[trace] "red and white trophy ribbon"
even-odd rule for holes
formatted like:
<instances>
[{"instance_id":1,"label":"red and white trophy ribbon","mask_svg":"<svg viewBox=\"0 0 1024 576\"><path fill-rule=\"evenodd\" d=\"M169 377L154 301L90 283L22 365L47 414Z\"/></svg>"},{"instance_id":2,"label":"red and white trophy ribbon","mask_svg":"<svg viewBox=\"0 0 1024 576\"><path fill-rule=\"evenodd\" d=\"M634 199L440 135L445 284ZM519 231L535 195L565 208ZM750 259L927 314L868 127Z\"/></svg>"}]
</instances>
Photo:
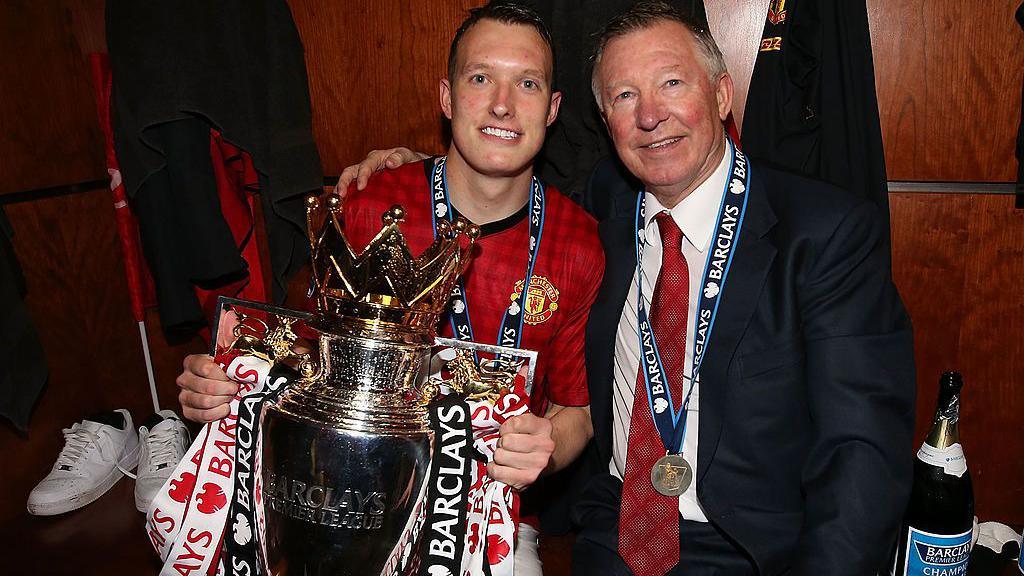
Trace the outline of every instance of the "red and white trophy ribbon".
<instances>
[{"instance_id":1,"label":"red and white trophy ribbon","mask_svg":"<svg viewBox=\"0 0 1024 576\"><path fill-rule=\"evenodd\" d=\"M266 360L232 353L217 356L216 360L231 379L239 383L239 389L229 405L231 413L223 419L206 424L168 480L155 497L147 511L146 530L152 545L164 564L159 575L164 576L213 573L220 551L228 510L234 488L235 432L241 398L251 393L260 391L266 382L271 366Z\"/></svg>"},{"instance_id":2,"label":"red and white trophy ribbon","mask_svg":"<svg viewBox=\"0 0 1024 576\"><path fill-rule=\"evenodd\" d=\"M235 486L236 430L241 399L247 395L262 393L272 366L266 360L233 352L216 356L215 360L225 371L229 378L239 383L239 389L229 405L229 415L221 420L206 424L168 480L155 497L147 512L146 531L152 546L163 562L161 576L224 573L218 564L229 508ZM483 576L487 564L491 576L512 576L518 519L519 494L503 483L488 477L485 461L471 460L470 465L470 487L468 492L466 538L461 561L463 576ZM500 426L508 419L529 412L529 397L525 390L525 376L516 376L513 388L502 392L493 404L486 400L469 401L474 448L490 462L497 447ZM395 554L406 560L412 549L407 543ZM422 526L423 515L414 515L415 521ZM258 487L254 498L261 500Z\"/></svg>"},{"instance_id":3,"label":"red and white trophy ribbon","mask_svg":"<svg viewBox=\"0 0 1024 576\"><path fill-rule=\"evenodd\" d=\"M462 563L464 576L479 576L484 574L484 564L489 565L491 576L512 576L513 570L515 541L518 523L519 494L507 485L488 476L485 462L474 461L472 469L467 532L467 544L464 550ZM471 413L475 449L491 461L497 446L500 426L508 419L529 412L529 397L525 390L525 378L517 375L513 388L503 392L493 404L486 401L469 401Z\"/></svg>"}]
</instances>

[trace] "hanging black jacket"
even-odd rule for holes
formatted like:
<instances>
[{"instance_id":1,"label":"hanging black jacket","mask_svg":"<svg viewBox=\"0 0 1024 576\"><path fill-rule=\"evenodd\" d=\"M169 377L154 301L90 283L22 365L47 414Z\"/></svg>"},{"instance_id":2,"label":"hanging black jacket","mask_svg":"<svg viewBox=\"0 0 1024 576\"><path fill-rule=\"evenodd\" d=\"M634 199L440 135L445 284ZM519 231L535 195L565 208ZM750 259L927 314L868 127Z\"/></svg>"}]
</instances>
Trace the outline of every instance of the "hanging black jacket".
<instances>
[{"instance_id":1,"label":"hanging black jacket","mask_svg":"<svg viewBox=\"0 0 1024 576\"><path fill-rule=\"evenodd\" d=\"M31 412L47 379L48 367L44 351L36 328L22 299L26 291L24 279L14 253L11 239L13 231L0 205L0 416L6 417L19 431L26 431Z\"/></svg>"},{"instance_id":2,"label":"hanging black jacket","mask_svg":"<svg viewBox=\"0 0 1024 576\"><path fill-rule=\"evenodd\" d=\"M772 0L748 93L742 131L743 148L752 158L835 184L878 205L888 225L887 183L865 0Z\"/></svg>"}]
</instances>

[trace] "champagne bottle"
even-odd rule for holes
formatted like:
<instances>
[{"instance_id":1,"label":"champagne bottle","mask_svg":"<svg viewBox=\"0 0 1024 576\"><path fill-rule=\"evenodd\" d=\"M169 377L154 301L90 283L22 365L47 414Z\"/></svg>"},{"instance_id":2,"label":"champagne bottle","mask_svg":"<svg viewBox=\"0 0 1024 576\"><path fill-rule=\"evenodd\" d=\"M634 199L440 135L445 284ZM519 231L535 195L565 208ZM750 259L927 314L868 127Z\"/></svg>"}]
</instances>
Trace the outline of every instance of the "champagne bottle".
<instances>
[{"instance_id":1,"label":"champagne bottle","mask_svg":"<svg viewBox=\"0 0 1024 576\"><path fill-rule=\"evenodd\" d=\"M971 551L974 505L972 486L958 432L960 393L963 383L961 375L957 372L946 372L941 375L937 408L932 428L918 452L914 465L914 476L910 501L898 539L892 574L898 576L962 576L966 574Z\"/></svg>"}]
</instances>

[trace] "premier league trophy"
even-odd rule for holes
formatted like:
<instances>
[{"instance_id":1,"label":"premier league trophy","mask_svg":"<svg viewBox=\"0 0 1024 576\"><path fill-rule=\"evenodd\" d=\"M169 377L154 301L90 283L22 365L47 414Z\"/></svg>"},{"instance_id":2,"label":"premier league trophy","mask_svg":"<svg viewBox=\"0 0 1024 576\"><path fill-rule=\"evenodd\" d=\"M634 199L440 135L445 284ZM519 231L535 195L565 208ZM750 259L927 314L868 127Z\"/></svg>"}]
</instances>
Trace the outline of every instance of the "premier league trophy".
<instances>
[{"instance_id":1,"label":"premier league trophy","mask_svg":"<svg viewBox=\"0 0 1024 576\"><path fill-rule=\"evenodd\" d=\"M463 270L478 229L460 220L451 225L439 220L437 239L421 256L413 257L397 225L405 214L397 205L383 215L383 228L358 256L342 234L340 200L333 196L328 199L325 222L316 234L313 221L321 206L314 197L307 202L316 311L307 323L317 334L320 349L301 360L298 367L303 377L262 408L260 461L257 491L262 498L260 565L267 575L358 575L403 574L415 568L419 516L425 499L433 438L426 409L431 396L426 387L429 358L439 316L447 306L454 282Z\"/></svg>"}]
</instances>

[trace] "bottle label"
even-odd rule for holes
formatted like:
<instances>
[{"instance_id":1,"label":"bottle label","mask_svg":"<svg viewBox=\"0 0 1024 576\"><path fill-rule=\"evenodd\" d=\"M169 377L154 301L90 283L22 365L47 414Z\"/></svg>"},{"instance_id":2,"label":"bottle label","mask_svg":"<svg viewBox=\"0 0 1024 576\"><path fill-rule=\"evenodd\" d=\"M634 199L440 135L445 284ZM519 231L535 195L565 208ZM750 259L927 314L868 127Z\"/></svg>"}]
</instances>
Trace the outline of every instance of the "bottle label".
<instances>
[{"instance_id":1,"label":"bottle label","mask_svg":"<svg viewBox=\"0 0 1024 576\"><path fill-rule=\"evenodd\" d=\"M961 444L956 443L943 449L936 448L924 442L917 453L917 458L926 463L943 469L945 474L961 477L967 470L967 464Z\"/></svg>"},{"instance_id":2,"label":"bottle label","mask_svg":"<svg viewBox=\"0 0 1024 576\"><path fill-rule=\"evenodd\" d=\"M898 576L966 576L972 545L972 529L958 535L947 535L933 534L910 527L907 535L906 556L902 570L897 571Z\"/></svg>"}]
</instances>

